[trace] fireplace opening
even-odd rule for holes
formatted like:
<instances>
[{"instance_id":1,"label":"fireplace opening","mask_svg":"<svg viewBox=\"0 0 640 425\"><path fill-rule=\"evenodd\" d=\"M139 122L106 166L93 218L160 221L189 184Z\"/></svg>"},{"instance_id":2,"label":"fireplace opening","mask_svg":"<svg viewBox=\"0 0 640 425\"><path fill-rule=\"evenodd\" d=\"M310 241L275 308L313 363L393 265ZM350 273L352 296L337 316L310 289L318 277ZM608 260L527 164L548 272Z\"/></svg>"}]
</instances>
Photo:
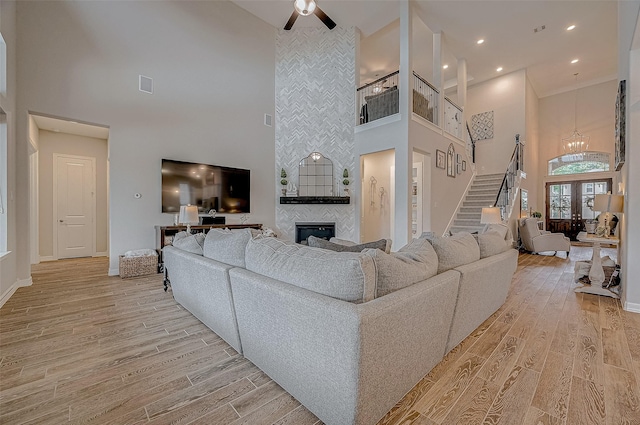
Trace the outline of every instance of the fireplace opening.
<instances>
[{"instance_id":1,"label":"fireplace opening","mask_svg":"<svg viewBox=\"0 0 640 425\"><path fill-rule=\"evenodd\" d=\"M308 236L313 236L328 240L333 237L335 237L335 222L295 222L296 235L295 242L306 245Z\"/></svg>"}]
</instances>

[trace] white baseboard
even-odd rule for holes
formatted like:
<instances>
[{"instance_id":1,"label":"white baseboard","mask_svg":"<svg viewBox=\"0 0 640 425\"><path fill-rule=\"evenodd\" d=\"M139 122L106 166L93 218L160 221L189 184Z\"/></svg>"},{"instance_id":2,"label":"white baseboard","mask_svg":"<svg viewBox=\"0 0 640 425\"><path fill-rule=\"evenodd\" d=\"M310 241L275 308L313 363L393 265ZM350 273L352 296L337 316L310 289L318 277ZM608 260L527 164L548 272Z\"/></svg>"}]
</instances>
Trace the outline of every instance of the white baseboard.
<instances>
[{"instance_id":1,"label":"white baseboard","mask_svg":"<svg viewBox=\"0 0 640 425\"><path fill-rule=\"evenodd\" d=\"M28 277L30 278L19 280L17 282L17 286L19 287L23 287L30 286L33 284L32 277Z\"/></svg>"},{"instance_id":2,"label":"white baseboard","mask_svg":"<svg viewBox=\"0 0 640 425\"><path fill-rule=\"evenodd\" d=\"M40 262L54 261L57 259L53 256L40 256Z\"/></svg>"},{"instance_id":3,"label":"white baseboard","mask_svg":"<svg viewBox=\"0 0 640 425\"><path fill-rule=\"evenodd\" d=\"M119 268L110 268L108 272L108 275L111 276L118 276L119 274Z\"/></svg>"},{"instance_id":4,"label":"white baseboard","mask_svg":"<svg viewBox=\"0 0 640 425\"><path fill-rule=\"evenodd\" d=\"M2 296L0 299L0 308L6 303L15 292L18 288L18 282L16 281Z\"/></svg>"},{"instance_id":5,"label":"white baseboard","mask_svg":"<svg viewBox=\"0 0 640 425\"><path fill-rule=\"evenodd\" d=\"M108 256L108 252L104 251L105 252L96 252L94 256L92 257L106 257Z\"/></svg>"},{"instance_id":6,"label":"white baseboard","mask_svg":"<svg viewBox=\"0 0 640 425\"><path fill-rule=\"evenodd\" d=\"M7 302L16 291L19 287L32 286L32 280L30 276L28 279L17 280L0 298L0 308Z\"/></svg>"},{"instance_id":7,"label":"white baseboard","mask_svg":"<svg viewBox=\"0 0 640 425\"><path fill-rule=\"evenodd\" d=\"M626 302L625 300L623 308L626 311L636 313L640 313L640 303L634 303Z\"/></svg>"}]
</instances>

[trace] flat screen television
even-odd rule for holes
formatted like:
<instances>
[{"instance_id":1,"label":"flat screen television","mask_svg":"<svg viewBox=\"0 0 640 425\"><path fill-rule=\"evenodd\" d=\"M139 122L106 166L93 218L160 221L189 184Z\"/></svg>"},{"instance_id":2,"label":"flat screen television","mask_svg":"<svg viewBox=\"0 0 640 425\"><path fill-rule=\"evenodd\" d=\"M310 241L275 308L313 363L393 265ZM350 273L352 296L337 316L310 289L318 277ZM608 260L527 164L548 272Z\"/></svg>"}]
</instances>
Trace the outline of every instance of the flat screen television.
<instances>
[{"instance_id":1,"label":"flat screen television","mask_svg":"<svg viewBox=\"0 0 640 425\"><path fill-rule=\"evenodd\" d=\"M189 204L198 206L199 213L206 213L214 208L218 213L250 213L250 170L162 159L162 213L179 213L181 205Z\"/></svg>"}]
</instances>

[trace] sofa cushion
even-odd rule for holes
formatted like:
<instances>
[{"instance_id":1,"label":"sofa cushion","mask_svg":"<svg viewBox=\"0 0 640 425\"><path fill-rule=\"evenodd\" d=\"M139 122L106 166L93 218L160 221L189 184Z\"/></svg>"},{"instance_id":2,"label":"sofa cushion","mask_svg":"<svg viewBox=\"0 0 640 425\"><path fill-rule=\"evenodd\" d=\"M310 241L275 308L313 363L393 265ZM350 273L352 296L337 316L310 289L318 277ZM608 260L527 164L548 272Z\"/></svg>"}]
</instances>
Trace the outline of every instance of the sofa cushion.
<instances>
[{"instance_id":1,"label":"sofa cushion","mask_svg":"<svg viewBox=\"0 0 640 425\"><path fill-rule=\"evenodd\" d=\"M501 253L509 249L509 246L505 240L503 235L496 231L489 231L473 236L476 237L480 252L480 259L484 258Z\"/></svg>"},{"instance_id":2,"label":"sofa cushion","mask_svg":"<svg viewBox=\"0 0 640 425\"><path fill-rule=\"evenodd\" d=\"M191 253L199 255L203 255L203 250L205 238L205 233L197 233L190 235L185 232L180 232L175 235L172 244L175 247Z\"/></svg>"},{"instance_id":3,"label":"sofa cushion","mask_svg":"<svg viewBox=\"0 0 640 425\"><path fill-rule=\"evenodd\" d=\"M415 239L397 252L388 254L378 249L367 249L364 253L373 259L376 269L376 286L375 297L377 298L411 285L429 278L437 274L438 266L438 258L434 249L428 241L424 239Z\"/></svg>"},{"instance_id":4,"label":"sofa cushion","mask_svg":"<svg viewBox=\"0 0 640 425\"><path fill-rule=\"evenodd\" d=\"M473 236L467 232L460 232L448 237L434 237L429 240L434 248L438 258L438 273L442 273L453 268L476 261L480 259L480 250L478 244Z\"/></svg>"},{"instance_id":5,"label":"sofa cushion","mask_svg":"<svg viewBox=\"0 0 640 425\"><path fill-rule=\"evenodd\" d=\"M245 249L252 236L251 230L247 228L241 229L221 229L215 228L208 231L205 239L203 253L205 257L231 265L238 267L245 267Z\"/></svg>"},{"instance_id":6,"label":"sofa cushion","mask_svg":"<svg viewBox=\"0 0 640 425\"><path fill-rule=\"evenodd\" d=\"M329 239L329 242L331 242L342 245L351 246L357 245L355 242L334 237L333 237ZM386 243L384 250L387 254L390 253L392 245L392 240L390 239L384 239Z\"/></svg>"},{"instance_id":7,"label":"sofa cushion","mask_svg":"<svg viewBox=\"0 0 640 425\"><path fill-rule=\"evenodd\" d=\"M339 252L361 252L365 249L371 248L372 249L378 249L384 252L388 241L382 239L377 241L354 245L345 245L328 241L324 239L313 236L309 236L307 240L309 247L321 248Z\"/></svg>"},{"instance_id":8,"label":"sofa cushion","mask_svg":"<svg viewBox=\"0 0 640 425\"><path fill-rule=\"evenodd\" d=\"M328 296L346 301L359 303L368 301L374 298L375 284L375 268L372 258L362 253L342 252L337 252L305 246L272 238L253 238L247 244L245 257L247 270Z\"/></svg>"}]
</instances>

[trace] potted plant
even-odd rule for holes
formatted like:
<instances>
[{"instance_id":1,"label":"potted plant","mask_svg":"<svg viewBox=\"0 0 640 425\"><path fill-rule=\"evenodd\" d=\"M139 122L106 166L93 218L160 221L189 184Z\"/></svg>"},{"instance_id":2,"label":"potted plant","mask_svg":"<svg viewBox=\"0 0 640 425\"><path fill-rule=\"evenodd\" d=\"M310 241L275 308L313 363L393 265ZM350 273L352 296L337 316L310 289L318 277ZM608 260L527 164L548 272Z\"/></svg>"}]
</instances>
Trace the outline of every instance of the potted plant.
<instances>
[{"instance_id":1,"label":"potted plant","mask_svg":"<svg viewBox=\"0 0 640 425\"><path fill-rule=\"evenodd\" d=\"M351 183L350 182L348 178L349 176L348 170L345 168L343 172L343 180L342 182L344 187L343 189L345 193L346 196L350 195L349 194L349 190L347 186Z\"/></svg>"},{"instance_id":2,"label":"potted plant","mask_svg":"<svg viewBox=\"0 0 640 425\"><path fill-rule=\"evenodd\" d=\"M532 216L533 217L539 219L542 217L542 213L537 211L536 211L531 214Z\"/></svg>"},{"instance_id":3,"label":"potted plant","mask_svg":"<svg viewBox=\"0 0 640 425\"><path fill-rule=\"evenodd\" d=\"M282 189L281 190L282 196L286 196L286 188L288 184L287 178L287 174L283 167L281 169L280 178L281 176L280 184L282 185Z\"/></svg>"}]
</instances>

